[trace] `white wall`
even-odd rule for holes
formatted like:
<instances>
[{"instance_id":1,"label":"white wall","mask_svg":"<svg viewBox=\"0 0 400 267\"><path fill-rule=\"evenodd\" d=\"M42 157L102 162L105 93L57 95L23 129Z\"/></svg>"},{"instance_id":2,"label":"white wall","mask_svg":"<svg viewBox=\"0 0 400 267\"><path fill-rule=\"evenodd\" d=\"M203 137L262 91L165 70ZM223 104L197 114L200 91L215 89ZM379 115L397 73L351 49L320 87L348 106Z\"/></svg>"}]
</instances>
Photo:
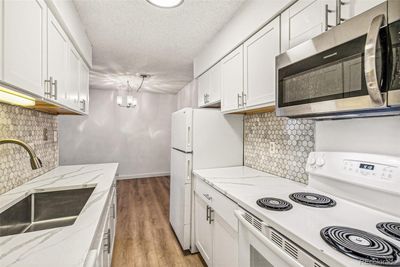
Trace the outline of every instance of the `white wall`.
<instances>
[{"instance_id":1,"label":"white wall","mask_svg":"<svg viewBox=\"0 0 400 267\"><path fill-rule=\"evenodd\" d=\"M119 171L120 176L139 177L162 175L169 173L170 163L170 139L171 113L176 110L176 95L141 93L138 97L138 106L134 109L121 108L117 106L115 100L117 92L110 90L96 90L90 89L90 116L59 116L59 127L60 165L94 163L120 162Z\"/></svg>"},{"instance_id":2,"label":"white wall","mask_svg":"<svg viewBox=\"0 0 400 267\"><path fill-rule=\"evenodd\" d=\"M194 80L188 84L177 93L177 110L187 107L191 107L195 108L198 107L198 97L197 82L198 81Z\"/></svg>"},{"instance_id":3,"label":"white wall","mask_svg":"<svg viewBox=\"0 0 400 267\"><path fill-rule=\"evenodd\" d=\"M295 0L248 0L243 4L239 10L227 24L222 29L208 44L194 60L194 77L196 78L240 44L242 43L266 24L270 20L293 2Z\"/></svg>"},{"instance_id":4,"label":"white wall","mask_svg":"<svg viewBox=\"0 0 400 267\"><path fill-rule=\"evenodd\" d=\"M367 118L333 121L320 121L316 123L316 133L315 138L317 151L342 151L351 152L370 153L400 156L400 116L394 117Z\"/></svg>"}]
</instances>

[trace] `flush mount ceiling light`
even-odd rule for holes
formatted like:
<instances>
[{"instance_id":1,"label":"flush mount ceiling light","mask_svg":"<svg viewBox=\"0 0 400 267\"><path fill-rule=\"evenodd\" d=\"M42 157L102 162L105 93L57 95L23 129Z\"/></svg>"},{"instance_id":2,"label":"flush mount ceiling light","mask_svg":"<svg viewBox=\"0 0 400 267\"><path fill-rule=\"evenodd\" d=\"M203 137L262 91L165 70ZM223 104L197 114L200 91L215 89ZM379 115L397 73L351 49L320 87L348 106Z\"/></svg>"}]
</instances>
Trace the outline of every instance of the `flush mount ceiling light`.
<instances>
[{"instance_id":1,"label":"flush mount ceiling light","mask_svg":"<svg viewBox=\"0 0 400 267\"><path fill-rule=\"evenodd\" d=\"M172 8L177 7L183 3L185 1L183 0L146 0L146 1L155 6L162 8Z\"/></svg>"}]
</instances>

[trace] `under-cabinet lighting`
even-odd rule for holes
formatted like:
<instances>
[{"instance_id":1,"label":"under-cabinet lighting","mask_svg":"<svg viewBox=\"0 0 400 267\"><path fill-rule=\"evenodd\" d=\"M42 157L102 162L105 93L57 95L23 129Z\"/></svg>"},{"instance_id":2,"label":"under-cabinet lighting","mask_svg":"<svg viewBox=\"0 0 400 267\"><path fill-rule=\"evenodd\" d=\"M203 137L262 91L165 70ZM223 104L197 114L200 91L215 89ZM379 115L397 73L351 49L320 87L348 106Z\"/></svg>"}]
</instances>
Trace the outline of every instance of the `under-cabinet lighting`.
<instances>
[{"instance_id":1,"label":"under-cabinet lighting","mask_svg":"<svg viewBox=\"0 0 400 267\"><path fill-rule=\"evenodd\" d=\"M30 106L35 106L35 100L32 98L23 94L4 88L0 87L0 102L6 103L14 105L29 107Z\"/></svg>"}]
</instances>

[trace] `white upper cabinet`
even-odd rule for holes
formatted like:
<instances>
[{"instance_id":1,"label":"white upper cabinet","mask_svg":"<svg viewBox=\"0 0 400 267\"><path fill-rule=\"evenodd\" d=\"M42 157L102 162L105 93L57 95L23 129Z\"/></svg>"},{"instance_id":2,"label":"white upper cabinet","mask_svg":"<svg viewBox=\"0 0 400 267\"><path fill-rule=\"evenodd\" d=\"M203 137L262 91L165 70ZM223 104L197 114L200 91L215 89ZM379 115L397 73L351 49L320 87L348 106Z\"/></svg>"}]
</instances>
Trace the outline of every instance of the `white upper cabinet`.
<instances>
[{"instance_id":1,"label":"white upper cabinet","mask_svg":"<svg viewBox=\"0 0 400 267\"><path fill-rule=\"evenodd\" d=\"M198 103L199 107L203 107L216 105L216 104L220 103L221 99L221 63L217 63L217 64L203 74L198 78Z\"/></svg>"},{"instance_id":2,"label":"white upper cabinet","mask_svg":"<svg viewBox=\"0 0 400 267\"><path fill-rule=\"evenodd\" d=\"M48 78L51 83L51 99L55 100L62 104L68 105L68 57L69 41L64 31L58 22L53 15L49 11L48 18Z\"/></svg>"},{"instance_id":3,"label":"white upper cabinet","mask_svg":"<svg viewBox=\"0 0 400 267\"><path fill-rule=\"evenodd\" d=\"M258 32L244 43L244 84L243 105L245 107L263 106L274 105L275 101L275 58L280 52L280 44L279 40L280 36L280 19L278 17Z\"/></svg>"},{"instance_id":4,"label":"white upper cabinet","mask_svg":"<svg viewBox=\"0 0 400 267\"><path fill-rule=\"evenodd\" d=\"M83 60L81 60L80 63L80 77L79 98L79 110L87 114L89 113L89 79L90 73L89 69Z\"/></svg>"},{"instance_id":5,"label":"white upper cabinet","mask_svg":"<svg viewBox=\"0 0 400 267\"><path fill-rule=\"evenodd\" d=\"M198 85L198 106L200 107L204 107L206 103L206 92L208 91L209 81L209 76L207 72L203 74L198 78L197 77Z\"/></svg>"},{"instance_id":6,"label":"white upper cabinet","mask_svg":"<svg viewBox=\"0 0 400 267\"><path fill-rule=\"evenodd\" d=\"M342 0L341 8L340 13L340 17L344 20L346 20L350 18L360 14L374 7L375 6L380 4L386 1L387 0Z\"/></svg>"},{"instance_id":7,"label":"white upper cabinet","mask_svg":"<svg viewBox=\"0 0 400 267\"><path fill-rule=\"evenodd\" d=\"M282 47L282 51L285 51L293 47L318 35L336 25L336 0L300 0L281 14L281 24L282 30L281 35Z\"/></svg>"},{"instance_id":8,"label":"white upper cabinet","mask_svg":"<svg viewBox=\"0 0 400 267\"><path fill-rule=\"evenodd\" d=\"M40 96L44 96L44 85L46 78L46 70L47 66L46 61L46 41L47 7L43 0L18 1L12 0L5 0L3 3L3 41L4 49L3 60L4 74L3 81L11 85Z\"/></svg>"},{"instance_id":9,"label":"white upper cabinet","mask_svg":"<svg viewBox=\"0 0 400 267\"><path fill-rule=\"evenodd\" d=\"M68 78L67 99L68 103L72 108L79 109L79 92L81 84L80 79L81 79L80 74L81 61L80 57L78 53L73 46L70 45L68 51L68 62L69 68L68 72L69 76Z\"/></svg>"},{"instance_id":10,"label":"white upper cabinet","mask_svg":"<svg viewBox=\"0 0 400 267\"><path fill-rule=\"evenodd\" d=\"M227 112L236 110L242 108L243 86L243 44L236 49L224 58L222 59L221 64L221 75L222 93L221 108L222 112Z\"/></svg>"}]
</instances>

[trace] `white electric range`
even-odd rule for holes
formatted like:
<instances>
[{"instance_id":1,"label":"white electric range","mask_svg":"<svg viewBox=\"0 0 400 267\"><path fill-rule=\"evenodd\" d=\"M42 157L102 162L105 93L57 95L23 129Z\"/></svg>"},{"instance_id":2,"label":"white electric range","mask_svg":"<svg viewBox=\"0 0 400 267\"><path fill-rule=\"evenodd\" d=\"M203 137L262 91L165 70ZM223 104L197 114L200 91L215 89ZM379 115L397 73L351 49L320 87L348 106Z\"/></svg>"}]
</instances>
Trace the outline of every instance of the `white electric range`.
<instances>
[{"instance_id":1,"label":"white electric range","mask_svg":"<svg viewBox=\"0 0 400 267\"><path fill-rule=\"evenodd\" d=\"M249 177L240 179L213 179L211 183L217 189L237 202L243 209L235 211L239 221L239 267L253 266L274 267L295 266L312 267L333 266L400 266L400 159L387 156L350 153L315 152L310 154L307 164L307 171L309 175L309 186L276 177Z\"/></svg>"}]
</instances>

